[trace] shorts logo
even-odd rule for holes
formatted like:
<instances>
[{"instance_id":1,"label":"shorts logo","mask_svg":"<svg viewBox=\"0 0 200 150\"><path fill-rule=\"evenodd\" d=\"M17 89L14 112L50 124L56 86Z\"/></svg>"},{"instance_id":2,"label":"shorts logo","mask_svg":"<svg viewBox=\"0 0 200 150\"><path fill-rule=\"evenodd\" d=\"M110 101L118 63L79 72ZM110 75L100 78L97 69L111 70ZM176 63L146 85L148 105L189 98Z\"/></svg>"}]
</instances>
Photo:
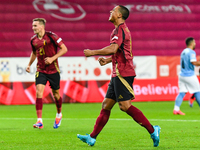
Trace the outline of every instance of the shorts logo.
<instances>
[{"instance_id":1,"label":"shorts logo","mask_svg":"<svg viewBox=\"0 0 200 150\"><path fill-rule=\"evenodd\" d=\"M118 99L123 99L123 96L121 95L119 95Z\"/></svg>"},{"instance_id":2,"label":"shorts logo","mask_svg":"<svg viewBox=\"0 0 200 150\"><path fill-rule=\"evenodd\" d=\"M40 13L49 14L54 17L61 20L70 21L75 21L83 19L85 17L86 13L82 7L79 4L67 2L63 0L34 0L33 2L33 6L36 10L36 11Z\"/></svg>"}]
</instances>

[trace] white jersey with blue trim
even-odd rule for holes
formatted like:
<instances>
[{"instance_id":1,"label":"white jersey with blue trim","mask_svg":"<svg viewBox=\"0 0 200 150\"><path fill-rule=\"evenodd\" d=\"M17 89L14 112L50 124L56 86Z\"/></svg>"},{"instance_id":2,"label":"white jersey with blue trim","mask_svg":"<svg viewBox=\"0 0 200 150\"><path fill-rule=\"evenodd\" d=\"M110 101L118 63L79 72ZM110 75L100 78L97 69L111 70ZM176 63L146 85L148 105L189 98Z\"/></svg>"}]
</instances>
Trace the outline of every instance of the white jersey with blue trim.
<instances>
[{"instance_id":1,"label":"white jersey with blue trim","mask_svg":"<svg viewBox=\"0 0 200 150\"><path fill-rule=\"evenodd\" d=\"M191 62L195 62L196 60L196 52L193 50L189 48L186 48L182 51L181 56L180 62L181 68L181 70L180 75L184 77L187 77L195 75L194 66Z\"/></svg>"}]
</instances>

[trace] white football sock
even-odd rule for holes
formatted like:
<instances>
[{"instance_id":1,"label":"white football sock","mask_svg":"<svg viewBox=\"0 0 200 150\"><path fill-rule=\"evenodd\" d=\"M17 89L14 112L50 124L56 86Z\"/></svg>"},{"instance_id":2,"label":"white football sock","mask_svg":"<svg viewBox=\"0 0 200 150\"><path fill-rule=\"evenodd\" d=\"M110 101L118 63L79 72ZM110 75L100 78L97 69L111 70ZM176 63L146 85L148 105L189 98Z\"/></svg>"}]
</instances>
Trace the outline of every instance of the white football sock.
<instances>
[{"instance_id":1,"label":"white football sock","mask_svg":"<svg viewBox=\"0 0 200 150\"><path fill-rule=\"evenodd\" d=\"M179 111L180 109L180 107L175 105L174 108L174 110Z\"/></svg>"},{"instance_id":2,"label":"white football sock","mask_svg":"<svg viewBox=\"0 0 200 150\"><path fill-rule=\"evenodd\" d=\"M62 116L62 113L56 113L56 117L59 118Z\"/></svg>"},{"instance_id":3,"label":"white football sock","mask_svg":"<svg viewBox=\"0 0 200 150\"><path fill-rule=\"evenodd\" d=\"M36 120L42 122L42 118L39 118Z\"/></svg>"}]
</instances>

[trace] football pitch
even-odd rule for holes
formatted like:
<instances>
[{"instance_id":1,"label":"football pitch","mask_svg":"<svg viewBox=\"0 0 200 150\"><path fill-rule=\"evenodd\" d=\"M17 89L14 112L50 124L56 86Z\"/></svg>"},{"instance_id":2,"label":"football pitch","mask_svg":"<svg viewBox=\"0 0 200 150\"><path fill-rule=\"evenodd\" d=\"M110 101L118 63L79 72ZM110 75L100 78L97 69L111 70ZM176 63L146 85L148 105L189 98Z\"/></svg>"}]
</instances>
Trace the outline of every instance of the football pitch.
<instances>
[{"instance_id":1,"label":"football pitch","mask_svg":"<svg viewBox=\"0 0 200 150\"><path fill-rule=\"evenodd\" d=\"M185 150L200 149L200 144L199 140L200 136L200 109L195 101L193 108L189 108L188 101L183 102L181 109L186 114L185 116L175 115L172 114L174 103L173 101L169 102L133 102L132 104L141 110L153 125L159 125L161 128L160 139L160 143L158 147L153 147L153 142L149 134L146 129L137 124L130 116L120 110L117 104L114 107L111 113L110 119L107 124L97 138L95 145L91 147L79 140L76 135L79 134L91 133L96 119L101 109L101 103L89 104L83 104L77 103L71 104L67 103L63 104L63 117L61 126L57 129L53 129L53 125L56 112L56 108L55 104L45 104L43 107L43 117L44 129L34 129L32 126L36 121L35 105L24 105L10 106L0 105L0 149L7 150L156 150L165 150L169 149L174 150Z\"/></svg>"}]
</instances>

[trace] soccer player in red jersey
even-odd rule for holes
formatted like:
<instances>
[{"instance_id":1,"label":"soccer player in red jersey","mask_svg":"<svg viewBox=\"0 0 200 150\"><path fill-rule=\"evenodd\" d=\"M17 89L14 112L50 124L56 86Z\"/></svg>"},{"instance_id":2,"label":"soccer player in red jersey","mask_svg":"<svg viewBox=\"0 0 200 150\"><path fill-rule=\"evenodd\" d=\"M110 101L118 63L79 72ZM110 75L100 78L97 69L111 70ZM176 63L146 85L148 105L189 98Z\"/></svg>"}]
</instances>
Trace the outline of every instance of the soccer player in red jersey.
<instances>
[{"instance_id":1,"label":"soccer player in red jersey","mask_svg":"<svg viewBox=\"0 0 200 150\"><path fill-rule=\"evenodd\" d=\"M62 115L61 111L62 107L62 99L59 93L60 83L60 72L57 58L61 56L67 52L67 48L60 37L55 34L51 32L45 31L45 28L46 20L42 18L35 18L34 20L33 18L32 28L35 34L31 39L32 52L30 56L30 60L26 69L27 72L30 72L30 67L33 62L37 57L37 70L35 75L36 93L36 104L37 122L32 126L35 128L43 128L42 115L43 102L42 100L43 94L47 81L49 81L55 101L57 109L57 112L55 121L53 126L55 129L59 127L61 123ZM57 49L59 48L60 50Z\"/></svg>"},{"instance_id":2,"label":"soccer player in red jersey","mask_svg":"<svg viewBox=\"0 0 200 150\"><path fill-rule=\"evenodd\" d=\"M111 110L116 103L118 103L121 110L125 112L130 116L140 125L146 128L150 134L153 141L155 147L159 146L159 140L160 126L152 126L148 120L140 110L132 105L131 102L135 97L133 89L133 82L136 75L134 69L132 48L131 35L129 30L124 21L129 17L129 10L125 7L121 5L117 5L114 9L110 11L109 21L113 23L115 27L111 35L110 40L110 45L101 49L97 50L93 50L85 49L84 52L85 56L88 57L96 55L112 55L111 57L105 58L99 58L100 65L105 65L112 62L112 76L105 98L102 104L102 108L100 114L97 119L93 130L90 134L84 135L78 134L77 137L82 141L86 143L92 147L95 143L98 135L106 124L109 119L110 114Z\"/></svg>"}]
</instances>

